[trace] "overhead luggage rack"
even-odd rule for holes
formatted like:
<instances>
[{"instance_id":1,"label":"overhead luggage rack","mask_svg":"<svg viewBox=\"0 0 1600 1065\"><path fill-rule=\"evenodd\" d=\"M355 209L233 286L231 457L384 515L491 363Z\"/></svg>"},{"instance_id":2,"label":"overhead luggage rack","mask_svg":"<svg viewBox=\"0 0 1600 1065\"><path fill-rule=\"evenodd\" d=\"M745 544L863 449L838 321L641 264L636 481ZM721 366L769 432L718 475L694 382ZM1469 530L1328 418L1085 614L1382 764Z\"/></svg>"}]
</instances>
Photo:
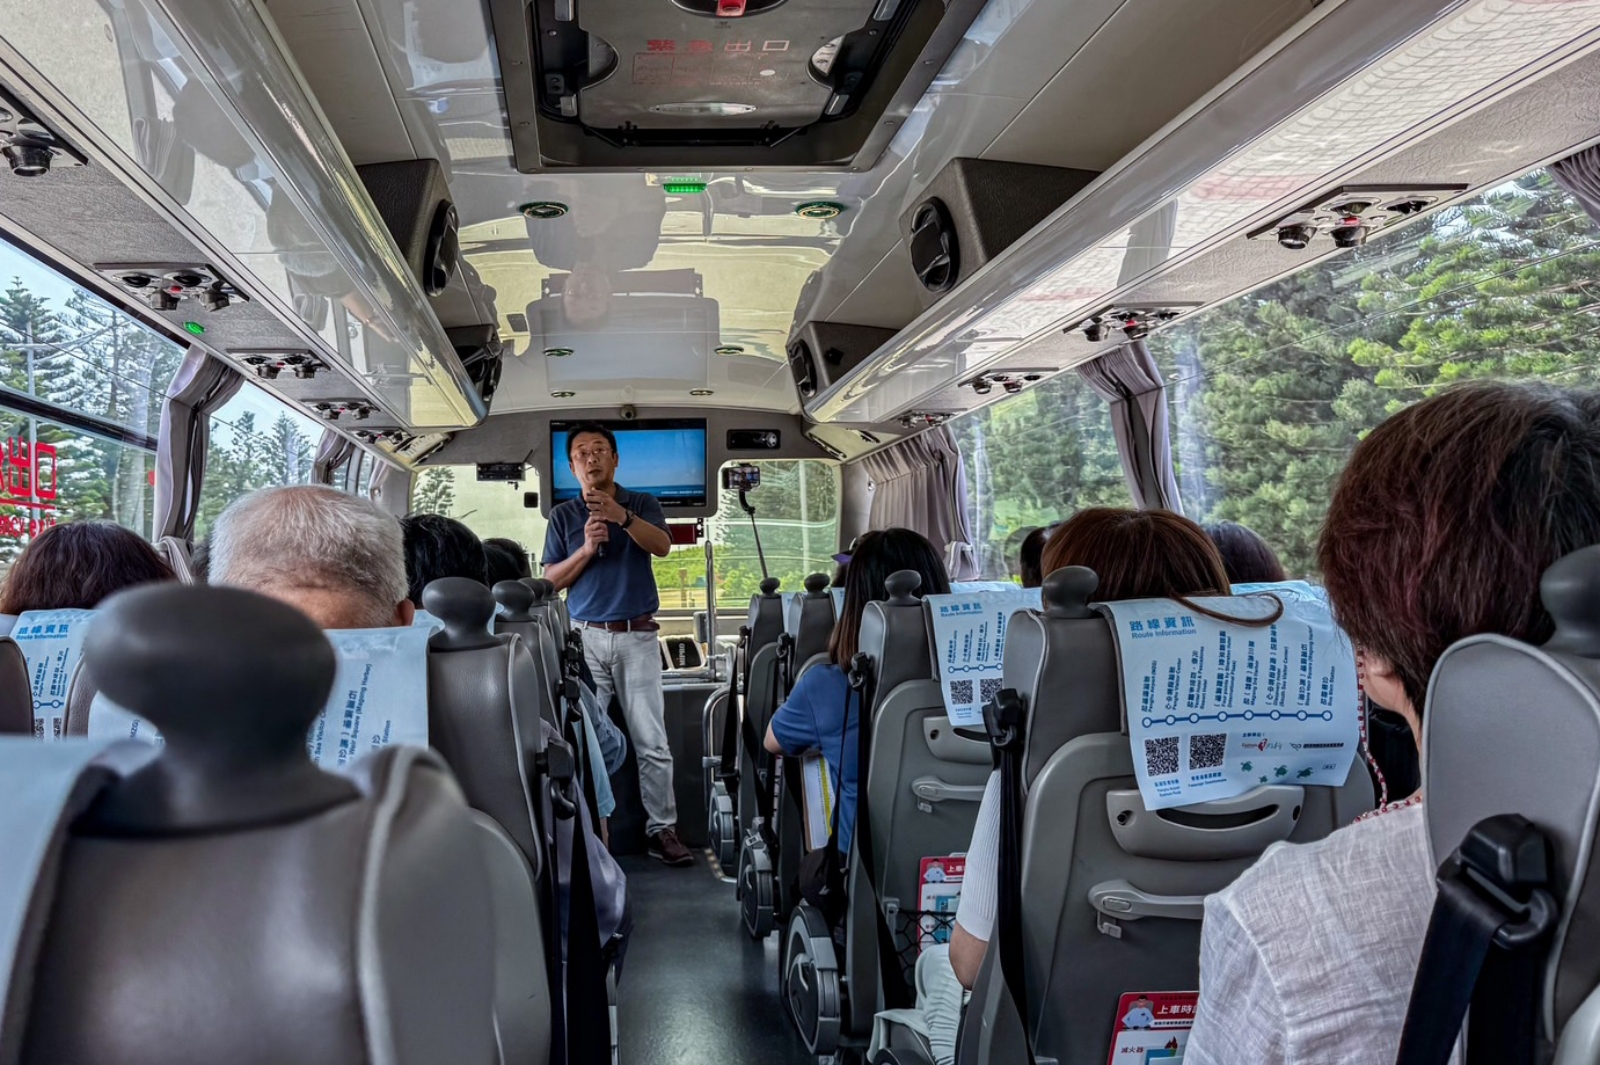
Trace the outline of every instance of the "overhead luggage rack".
<instances>
[{"instance_id":1,"label":"overhead luggage rack","mask_svg":"<svg viewBox=\"0 0 1600 1065\"><path fill-rule=\"evenodd\" d=\"M490 0L494 32L517 167L523 173L564 168L594 169L779 167L870 170L983 6L981 0L546 0Z\"/></svg>"}]
</instances>

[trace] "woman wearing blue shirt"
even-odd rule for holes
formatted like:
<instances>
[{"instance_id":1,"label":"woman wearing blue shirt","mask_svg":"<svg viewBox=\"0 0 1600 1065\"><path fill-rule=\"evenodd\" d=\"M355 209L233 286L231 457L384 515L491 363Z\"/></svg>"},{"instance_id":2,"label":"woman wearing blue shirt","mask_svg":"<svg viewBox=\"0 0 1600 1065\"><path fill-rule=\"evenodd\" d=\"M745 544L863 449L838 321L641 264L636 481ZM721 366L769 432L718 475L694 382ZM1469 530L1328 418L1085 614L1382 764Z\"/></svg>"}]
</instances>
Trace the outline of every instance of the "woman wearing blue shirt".
<instances>
[{"instance_id":1,"label":"woman wearing blue shirt","mask_svg":"<svg viewBox=\"0 0 1600 1065\"><path fill-rule=\"evenodd\" d=\"M844 601L829 643L829 664L806 670L770 721L764 743L767 751L796 756L814 748L821 751L832 771L839 800L839 853L847 856L852 836L857 790L857 731L859 700L851 698L849 722L845 720L848 666L858 651L862 616L868 602L887 600L886 579L899 570L913 570L921 575L920 595L947 594L950 590L948 575L939 556L927 539L910 529L894 528L863 534L853 546L846 572Z\"/></svg>"}]
</instances>

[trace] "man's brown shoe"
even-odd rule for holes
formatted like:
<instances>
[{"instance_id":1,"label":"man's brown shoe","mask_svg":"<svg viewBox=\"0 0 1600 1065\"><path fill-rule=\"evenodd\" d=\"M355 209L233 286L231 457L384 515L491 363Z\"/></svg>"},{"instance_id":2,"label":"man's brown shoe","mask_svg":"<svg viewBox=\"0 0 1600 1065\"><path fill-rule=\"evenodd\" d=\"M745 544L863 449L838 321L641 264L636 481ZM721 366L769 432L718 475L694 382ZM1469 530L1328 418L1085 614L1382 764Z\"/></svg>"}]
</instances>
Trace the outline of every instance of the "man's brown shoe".
<instances>
[{"instance_id":1,"label":"man's brown shoe","mask_svg":"<svg viewBox=\"0 0 1600 1065\"><path fill-rule=\"evenodd\" d=\"M668 866L677 867L692 865L694 861L694 854L678 840L675 828L667 828L649 838L648 849L649 855L661 861Z\"/></svg>"}]
</instances>

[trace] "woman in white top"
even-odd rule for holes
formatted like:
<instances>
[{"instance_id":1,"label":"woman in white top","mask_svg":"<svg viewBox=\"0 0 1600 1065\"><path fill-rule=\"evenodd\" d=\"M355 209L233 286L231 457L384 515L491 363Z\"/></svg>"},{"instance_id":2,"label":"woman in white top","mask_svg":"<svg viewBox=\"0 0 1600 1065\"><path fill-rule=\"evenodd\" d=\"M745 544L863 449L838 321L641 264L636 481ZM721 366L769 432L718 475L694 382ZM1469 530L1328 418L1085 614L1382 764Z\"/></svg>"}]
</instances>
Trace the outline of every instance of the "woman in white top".
<instances>
[{"instance_id":1,"label":"woman in white top","mask_svg":"<svg viewBox=\"0 0 1600 1065\"><path fill-rule=\"evenodd\" d=\"M1427 682L1437 658L1457 639L1492 632L1535 643L1547 639L1553 627L1538 598L1538 582L1545 567L1576 548L1600 542L1600 394L1542 385L1475 384L1448 391L1397 413L1357 445L1334 493L1319 547L1319 562L1335 613L1356 644L1365 690L1373 701L1404 716L1418 737ZM1200 964L1200 1001L1185 1055L1187 1065L1360 1065L1394 1061L1435 892L1419 794L1382 808L1315 844L1274 846L1228 889L1206 900Z\"/></svg>"}]
</instances>

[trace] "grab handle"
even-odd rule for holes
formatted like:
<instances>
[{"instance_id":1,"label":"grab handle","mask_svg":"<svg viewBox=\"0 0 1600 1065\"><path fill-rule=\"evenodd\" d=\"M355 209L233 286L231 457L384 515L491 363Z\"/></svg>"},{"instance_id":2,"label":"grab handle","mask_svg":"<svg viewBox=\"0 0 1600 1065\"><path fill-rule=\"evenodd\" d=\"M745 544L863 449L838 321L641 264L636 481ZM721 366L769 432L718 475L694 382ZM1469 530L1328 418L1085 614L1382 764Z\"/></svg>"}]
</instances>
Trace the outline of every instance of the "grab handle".
<instances>
[{"instance_id":1,"label":"grab handle","mask_svg":"<svg viewBox=\"0 0 1600 1065\"><path fill-rule=\"evenodd\" d=\"M1089 891L1089 903L1100 913L1117 920L1135 920L1152 917L1200 921L1203 917L1204 895L1173 896L1147 893L1135 887L1125 880L1113 880L1094 885Z\"/></svg>"},{"instance_id":2,"label":"grab handle","mask_svg":"<svg viewBox=\"0 0 1600 1065\"><path fill-rule=\"evenodd\" d=\"M936 777L921 777L913 781L911 786L914 794L921 802L936 803L948 801L963 802L981 802L985 790L985 785L960 785L950 784Z\"/></svg>"}]
</instances>

